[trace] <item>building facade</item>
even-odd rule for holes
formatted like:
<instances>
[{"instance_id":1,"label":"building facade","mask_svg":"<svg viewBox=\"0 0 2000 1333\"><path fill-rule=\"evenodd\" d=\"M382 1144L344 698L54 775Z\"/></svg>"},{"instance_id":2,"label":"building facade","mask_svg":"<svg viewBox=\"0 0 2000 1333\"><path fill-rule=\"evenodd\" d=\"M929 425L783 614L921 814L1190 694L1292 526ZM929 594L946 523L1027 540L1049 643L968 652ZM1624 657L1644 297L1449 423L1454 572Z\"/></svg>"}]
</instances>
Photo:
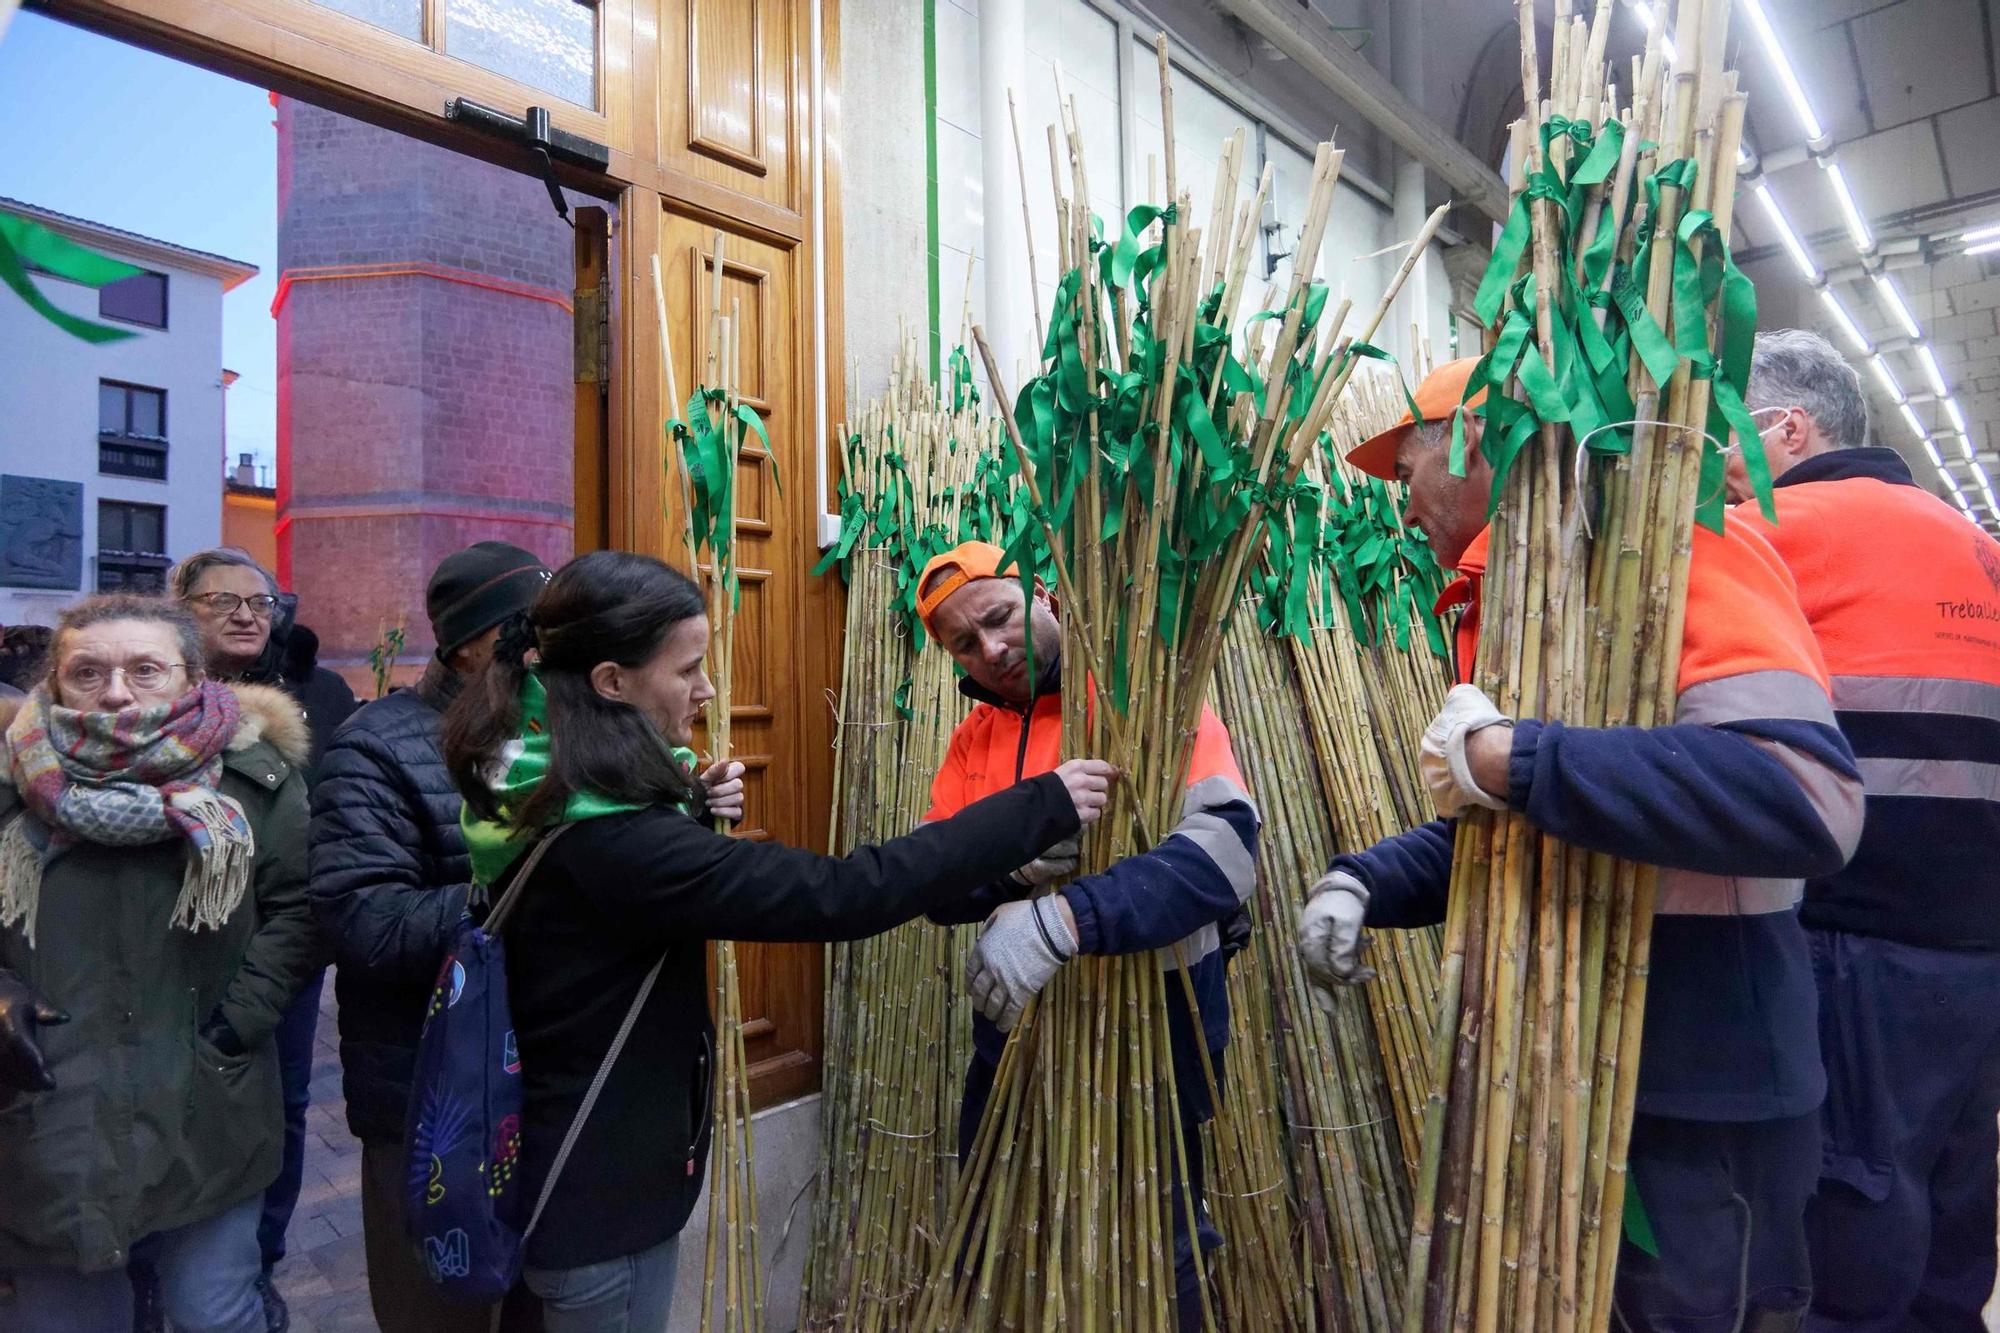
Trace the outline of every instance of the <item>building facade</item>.
<instances>
[{"instance_id":1,"label":"building facade","mask_svg":"<svg viewBox=\"0 0 2000 1333\"><path fill-rule=\"evenodd\" d=\"M225 385L221 356L223 295L258 272L252 265L2 198L0 206L95 250L140 267L143 273L97 290L41 273L34 277L52 304L79 317L131 329L135 336L98 345L76 340L18 301L0 301L0 399L8 408L0 417L0 623L52 624L60 609L91 591L158 590L172 560L221 539Z\"/></svg>"}]
</instances>

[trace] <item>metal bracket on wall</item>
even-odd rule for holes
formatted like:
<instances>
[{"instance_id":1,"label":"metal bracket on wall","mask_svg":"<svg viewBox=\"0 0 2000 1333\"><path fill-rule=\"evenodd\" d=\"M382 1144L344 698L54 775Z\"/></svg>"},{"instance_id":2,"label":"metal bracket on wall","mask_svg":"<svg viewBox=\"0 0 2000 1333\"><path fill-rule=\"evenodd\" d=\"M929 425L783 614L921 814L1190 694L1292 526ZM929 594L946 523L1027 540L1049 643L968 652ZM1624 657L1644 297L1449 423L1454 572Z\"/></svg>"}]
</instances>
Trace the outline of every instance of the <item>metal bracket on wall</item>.
<instances>
[{"instance_id":1,"label":"metal bracket on wall","mask_svg":"<svg viewBox=\"0 0 2000 1333\"><path fill-rule=\"evenodd\" d=\"M453 98L445 104L445 118L524 147L538 161L539 173L558 216L569 222L569 207L553 168L556 160L600 173L609 169L610 153L606 146L552 126L549 109L537 106L528 107L521 118L464 98Z\"/></svg>"}]
</instances>

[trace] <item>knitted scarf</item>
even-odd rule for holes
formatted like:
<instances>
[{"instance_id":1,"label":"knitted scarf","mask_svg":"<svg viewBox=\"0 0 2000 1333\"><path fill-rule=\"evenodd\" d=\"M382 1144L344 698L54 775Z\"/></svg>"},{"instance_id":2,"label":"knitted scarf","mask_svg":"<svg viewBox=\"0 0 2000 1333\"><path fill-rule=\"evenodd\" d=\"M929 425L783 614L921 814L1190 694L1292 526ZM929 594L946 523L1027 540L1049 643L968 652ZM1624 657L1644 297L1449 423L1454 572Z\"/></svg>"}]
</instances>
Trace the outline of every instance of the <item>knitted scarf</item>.
<instances>
[{"instance_id":1,"label":"knitted scarf","mask_svg":"<svg viewBox=\"0 0 2000 1333\"><path fill-rule=\"evenodd\" d=\"M238 731L240 705L228 687L206 680L173 702L112 712L83 712L54 704L45 686L28 696L0 743L0 778L16 788L27 810L0 837L0 927L18 926L32 947L45 865L67 848L79 844L134 848L183 837L189 848L181 890L167 924L195 931L220 927L240 905L249 883L255 842L241 806L219 791L224 749Z\"/></svg>"},{"instance_id":2,"label":"knitted scarf","mask_svg":"<svg viewBox=\"0 0 2000 1333\"><path fill-rule=\"evenodd\" d=\"M526 804L550 769L550 750L546 693L537 673L531 671L524 677L518 698L519 727L516 737L506 743L486 773L486 781L497 797L501 818L494 820L476 818L469 806L461 808L461 821L476 891L492 885L525 850L535 830L516 830L511 815ZM645 804L622 802L591 792L573 792L555 823L565 823L648 808ZM692 749L673 747L674 758L691 774L696 758Z\"/></svg>"}]
</instances>

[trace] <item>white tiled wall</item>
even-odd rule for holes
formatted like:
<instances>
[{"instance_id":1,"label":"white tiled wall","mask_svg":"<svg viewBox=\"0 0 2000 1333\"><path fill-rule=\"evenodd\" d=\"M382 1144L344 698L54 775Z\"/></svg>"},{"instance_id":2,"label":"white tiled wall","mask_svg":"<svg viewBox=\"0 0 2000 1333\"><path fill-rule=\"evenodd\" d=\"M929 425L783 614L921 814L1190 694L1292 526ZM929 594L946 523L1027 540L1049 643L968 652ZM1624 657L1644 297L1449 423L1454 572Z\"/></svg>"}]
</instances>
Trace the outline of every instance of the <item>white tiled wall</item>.
<instances>
[{"instance_id":1,"label":"white tiled wall","mask_svg":"<svg viewBox=\"0 0 2000 1333\"><path fill-rule=\"evenodd\" d=\"M1057 281L1054 208L1047 127L1057 122L1057 75L1077 107L1092 207L1109 237L1118 234L1129 205L1165 201L1157 56L1150 41L1136 38L1123 50L1118 23L1086 0L1025 0L1026 63L1018 96L1026 197L1042 312L1046 319ZM940 230L940 324L947 349L962 336L968 260L972 263L971 319L985 324L984 255L1002 227L1011 241L1023 225L1019 216L986 217L981 155L998 150L1013 170L1013 143L984 144L981 136L978 0L939 0L937 7L938 147ZM1177 182L1190 195L1197 226L1208 224L1218 160L1226 137L1244 132L1247 158L1239 177L1239 200L1249 199L1262 166L1258 123L1231 94L1176 63L1173 72ZM1359 309L1349 332L1365 317L1401 258L1396 253L1361 259L1397 241L1389 209L1355 188L1340 187L1317 270L1337 300L1350 296ZM1290 252L1297 242L1311 168L1310 151L1267 129L1260 142L1276 173L1267 218L1282 230L1261 237L1244 301L1261 303L1267 266L1281 297L1292 277L1288 259L1266 264L1266 252ZM1430 311L1425 325L1443 335L1446 285L1440 268L1429 283ZM1031 364L1035 349L1025 346L1000 350L1004 364L1017 371ZM1409 313L1399 311L1400 329L1385 329L1377 340L1396 347L1408 341ZM1120 105L1130 110L1133 132L1127 159ZM1065 193L1069 192L1068 164L1061 164Z\"/></svg>"}]
</instances>

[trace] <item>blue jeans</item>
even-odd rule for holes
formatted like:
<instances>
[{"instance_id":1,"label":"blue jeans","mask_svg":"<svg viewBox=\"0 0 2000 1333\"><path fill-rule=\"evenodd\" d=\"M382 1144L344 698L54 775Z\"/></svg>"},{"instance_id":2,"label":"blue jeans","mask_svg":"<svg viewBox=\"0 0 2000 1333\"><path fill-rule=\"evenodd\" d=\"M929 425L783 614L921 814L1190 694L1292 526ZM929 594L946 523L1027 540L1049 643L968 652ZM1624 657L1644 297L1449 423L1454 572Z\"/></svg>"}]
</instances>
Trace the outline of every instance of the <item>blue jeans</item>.
<instances>
[{"instance_id":1,"label":"blue jeans","mask_svg":"<svg viewBox=\"0 0 2000 1333\"><path fill-rule=\"evenodd\" d=\"M565 1269L524 1268L523 1281L544 1302L544 1333L663 1333L667 1327L677 1269L678 1235L649 1250L609 1261Z\"/></svg>"},{"instance_id":2,"label":"blue jeans","mask_svg":"<svg viewBox=\"0 0 2000 1333\"><path fill-rule=\"evenodd\" d=\"M305 1150L305 1120L310 1101L310 1088L320 1003L325 974L323 969L312 976L282 1016L273 1038L280 1064L284 1123L284 1141L280 1172L265 1192L257 1233L263 1271L268 1274L286 1254L286 1234L302 1188Z\"/></svg>"},{"instance_id":3,"label":"blue jeans","mask_svg":"<svg viewBox=\"0 0 2000 1333\"><path fill-rule=\"evenodd\" d=\"M159 1235L155 1262L165 1316L180 1333L263 1333L266 1324L256 1284L260 1271L256 1232L263 1199L254 1196L217 1215ZM0 1327L11 1333L131 1333L134 1293L124 1268L94 1273L44 1267L21 1269L9 1274L15 1290L11 1300L0 1296Z\"/></svg>"}]
</instances>

